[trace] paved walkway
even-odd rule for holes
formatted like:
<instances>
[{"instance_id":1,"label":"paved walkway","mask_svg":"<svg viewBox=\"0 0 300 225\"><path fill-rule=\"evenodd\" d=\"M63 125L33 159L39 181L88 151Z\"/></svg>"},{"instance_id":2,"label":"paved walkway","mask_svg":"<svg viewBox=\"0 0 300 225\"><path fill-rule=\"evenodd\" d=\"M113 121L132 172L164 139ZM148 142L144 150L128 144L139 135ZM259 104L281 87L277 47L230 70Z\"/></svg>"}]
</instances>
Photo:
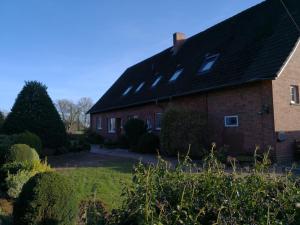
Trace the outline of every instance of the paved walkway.
<instances>
[{"instance_id":1,"label":"paved walkway","mask_svg":"<svg viewBox=\"0 0 300 225\"><path fill-rule=\"evenodd\" d=\"M107 156L111 156L116 157L125 158L137 160L147 164L156 164L157 162L157 156L152 154L145 154L135 153L130 151L126 149L109 149L101 148L97 145L93 145L91 146L91 150L90 152L95 154L99 154ZM178 162L176 158L169 158L163 157L164 159L165 160L169 162L173 165L176 165Z\"/></svg>"}]
</instances>

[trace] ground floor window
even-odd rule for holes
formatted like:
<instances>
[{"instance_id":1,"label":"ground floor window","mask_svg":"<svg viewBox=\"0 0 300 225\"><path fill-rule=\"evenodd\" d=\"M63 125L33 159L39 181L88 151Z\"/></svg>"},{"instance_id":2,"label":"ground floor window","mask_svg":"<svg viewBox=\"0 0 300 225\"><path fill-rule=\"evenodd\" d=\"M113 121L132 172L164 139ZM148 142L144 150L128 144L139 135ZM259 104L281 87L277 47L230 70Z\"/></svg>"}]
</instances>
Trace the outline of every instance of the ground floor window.
<instances>
[{"instance_id":1,"label":"ground floor window","mask_svg":"<svg viewBox=\"0 0 300 225\"><path fill-rule=\"evenodd\" d=\"M152 130L152 124L150 119L148 119L150 118L146 119L146 123L147 127L148 130Z\"/></svg>"},{"instance_id":2,"label":"ground floor window","mask_svg":"<svg viewBox=\"0 0 300 225\"><path fill-rule=\"evenodd\" d=\"M239 125L239 119L237 115L232 115L234 116L226 116L224 117L224 121L225 127L238 127Z\"/></svg>"},{"instance_id":3,"label":"ground floor window","mask_svg":"<svg viewBox=\"0 0 300 225\"><path fill-rule=\"evenodd\" d=\"M100 116L96 118L96 128L97 130L101 130L102 128L102 116L101 118Z\"/></svg>"},{"instance_id":4,"label":"ground floor window","mask_svg":"<svg viewBox=\"0 0 300 225\"><path fill-rule=\"evenodd\" d=\"M299 104L299 90L298 86L294 85L291 85L290 87L291 103L294 104Z\"/></svg>"},{"instance_id":5,"label":"ground floor window","mask_svg":"<svg viewBox=\"0 0 300 225\"><path fill-rule=\"evenodd\" d=\"M109 118L108 121L108 132L111 133L115 133L116 131L116 119L114 118Z\"/></svg>"},{"instance_id":6,"label":"ground floor window","mask_svg":"<svg viewBox=\"0 0 300 225\"><path fill-rule=\"evenodd\" d=\"M156 113L155 118L155 126L156 130L161 130L161 125L162 113Z\"/></svg>"}]
</instances>

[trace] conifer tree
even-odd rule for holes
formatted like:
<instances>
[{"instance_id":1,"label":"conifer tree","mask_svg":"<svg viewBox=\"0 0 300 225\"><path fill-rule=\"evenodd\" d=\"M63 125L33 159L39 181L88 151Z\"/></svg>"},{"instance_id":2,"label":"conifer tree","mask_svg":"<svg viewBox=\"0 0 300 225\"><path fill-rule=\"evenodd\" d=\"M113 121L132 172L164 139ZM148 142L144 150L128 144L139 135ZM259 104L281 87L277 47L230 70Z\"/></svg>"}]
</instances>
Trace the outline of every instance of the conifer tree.
<instances>
[{"instance_id":1,"label":"conifer tree","mask_svg":"<svg viewBox=\"0 0 300 225\"><path fill-rule=\"evenodd\" d=\"M66 133L64 125L52 101L47 92L47 87L43 84L37 81L28 81L18 95L10 113L8 115L3 125L3 131L8 134L20 133L25 131L29 131L39 136L43 142L43 146L51 148L56 148L64 145L66 141Z\"/></svg>"}]
</instances>

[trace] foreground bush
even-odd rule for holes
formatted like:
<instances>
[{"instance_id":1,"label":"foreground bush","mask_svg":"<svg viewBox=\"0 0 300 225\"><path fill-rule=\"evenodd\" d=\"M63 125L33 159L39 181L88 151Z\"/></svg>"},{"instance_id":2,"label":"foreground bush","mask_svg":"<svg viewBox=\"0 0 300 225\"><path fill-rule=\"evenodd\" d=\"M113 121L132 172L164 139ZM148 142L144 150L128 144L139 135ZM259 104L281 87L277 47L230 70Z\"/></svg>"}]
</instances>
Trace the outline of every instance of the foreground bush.
<instances>
[{"instance_id":1,"label":"foreground bush","mask_svg":"<svg viewBox=\"0 0 300 225\"><path fill-rule=\"evenodd\" d=\"M44 147L51 148L57 148L62 146L66 144L66 134L65 127L52 101L47 92L47 87L41 83L36 81L25 82L25 85L19 94L13 106L11 111L8 115L3 125L3 131L7 134L13 134L25 132L27 130L36 134L38 134L42 141Z\"/></svg>"},{"instance_id":2,"label":"foreground bush","mask_svg":"<svg viewBox=\"0 0 300 225\"><path fill-rule=\"evenodd\" d=\"M14 146L13 144L8 152L7 151L6 158L6 162L29 162L29 163L40 160L39 157L38 153L32 148L25 144L14 144Z\"/></svg>"},{"instance_id":3,"label":"foreground bush","mask_svg":"<svg viewBox=\"0 0 300 225\"><path fill-rule=\"evenodd\" d=\"M206 123L207 125L206 117L197 111L190 110L186 109L176 108L169 108L164 114L162 121L161 136L161 148L164 153L171 156L177 156L178 152L181 155L186 155L188 149L190 148L190 156L197 158L201 158L206 152L204 150L206 146L207 142L207 135L208 133Z\"/></svg>"},{"instance_id":4,"label":"foreground bush","mask_svg":"<svg viewBox=\"0 0 300 225\"><path fill-rule=\"evenodd\" d=\"M109 224L129 224L133 225L152 224L162 224L209 225L216 224L220 225L237 224L235 225L248 224L258 225L267 224L282 224L286 225L291 224L296 225L300 223L295 219L299 217L299 212L296 211L296 203L300 201L300 188L291 175L277 176L274 174L269 174L265 172L270 161L265 157L262 163L255 160L255 168L250 174L238 174L233 166L234 172L230 174L226 173L222 164L219 163L212 152L205 162L205 165L202 172L197 172L199 169L193 166L188 158L187 158L174 169L166 162L160 159L156 166L150 166L146 167L140 163L135 169L133 180L133 184L124 194L126 198L122 208L114 212L110 218Z\"/></svg>"},{"instance_id":5,"label":"foreground bush","mask_svg":"<svg viewBox=\"0 0 300 225\"><path fill-rule=\"evenodd\" d=\"M124 127L125 133L125 135L129 143L131 150L136 151L137 151L137 147L140 137L146 133L147 133L147 126L143 120L135 119L131 119L127 121Z\"/></svg>"},{"instance_id":6,"label":"foreground bush","mask_svg":"<svg viewBox=\"0 0 300 225\"><path fill-rule=\"evenodd\" d=\"M158 136L154 134L150 133L146 133L140 137L137 148L138 152L145 153L155 153L155 154L159 152L160 145L160 141Z\"/></svg>"},{"instance_id":7,"label":"foreground bush","mask_svg":"<svg viewBox=\"0 0 300 225\"><path fill-rule=\"evenodd\" d=\"M17 201L15 202L13 212L13 221L15 225L35 225L41 224L46 225L50 224L57 225L74 225L76 220L77 212L77 207L78 209L76 194L65 177L56 173L49 172L47 173L42 173L38 174L32 178L25 184Z\"/></svg>"},{"instance_id":8,"label":"foreground bush","mask_svg":"<svg viewBox=\"0 0 300 225\"><path fill-rule=\"evenodd\" d=\"M39 155L43 154L42 153L42 142L40 138L35 134L28 131L25 132L17 135L16 136L14 143L17 144L25 144L34 149L38 152Z\"/></svg>"},{"instance_id":9,"label":"foreground bush","mask_svg":"<svg viewBox=\"0 0 300 225\"><path fill-rule=\"evenodd\" d=\"M105 208L102 202L98 200L94 199L89 199L81 202L79 206L79 213L77 225L104 225L106 222L107 213Z\"/></svg>"},{"instance_id":10,"label":"foreground bush","mask_svg":"<svg viewBox=\"0 0 300 225\"><path fill-rule=\"evenodd\" d=\"M11 198L17 198L19 195L25 183L32 177L38 173L48 172L52 170L51 169L47 162L34 161L34 162L27 163L29 162L22 162L24 163L18 162L4 164L0 170L0 180L4 181L0 186L2 191L6 193Z\"/></svg>"}]
</instances>

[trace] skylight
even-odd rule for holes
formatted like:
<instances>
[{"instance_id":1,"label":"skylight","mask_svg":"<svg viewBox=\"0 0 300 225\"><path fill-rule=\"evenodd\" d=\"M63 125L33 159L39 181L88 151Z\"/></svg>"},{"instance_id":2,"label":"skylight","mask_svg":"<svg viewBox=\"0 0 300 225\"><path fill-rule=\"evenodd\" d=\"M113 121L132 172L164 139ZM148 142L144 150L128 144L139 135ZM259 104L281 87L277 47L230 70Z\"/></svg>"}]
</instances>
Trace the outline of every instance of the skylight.
<instances>
[{"instance_id":1,"label":"skylight","mask_svg":"<svg viewBox=\"0 0 300 225\"><path fill-rule=\"evenodd\" d=\"M123 96L125 96L129 93L132 88L132 86L130 86L123 92Z\"/></svg>"},{"instance_id":2,"label":"skylight","mask_svg":"<svg viewBox=\"0 0 300 225\"><path fill-rule=\"evenodd\" d=\"M181 74L183 72L183 68L177 70L176 71L170 79L169 82L171 82L177 80L177 79Z\"/></svg>"},{"instance_id":3,"label":"skylight","mask_svg":"<svg viewBox=\"0 0 300 225\"><path fill-rule=\"evenodd\" d=\"M161 80L162 76L159 76L159 78L158 76L154 82L153 81L152 88L156 86L159 82Z\"/></svg>"},{"instance_id":4,"label":"skylight","mask_svg":"<svg viewBox=\"0 0 300 225\"><path fill-rule=\"evenodd\" d=\"M144 86L145 82L142 82L136 89L135 91L136 93L140 91L143 86Z\"/></svg>"},{"instance_id":5,"label":"skylight","mask_svg":"<svg viewBox=\"0 0 300 225\"><path fill-rule=\"evenodd\" d=\"M213 67L217 60L219 56L219 54L215 54L217 55L214 55L206 57L198 72L200 73L198 74L201 74L209 72Z\"/></svg>"}]
</instances>

